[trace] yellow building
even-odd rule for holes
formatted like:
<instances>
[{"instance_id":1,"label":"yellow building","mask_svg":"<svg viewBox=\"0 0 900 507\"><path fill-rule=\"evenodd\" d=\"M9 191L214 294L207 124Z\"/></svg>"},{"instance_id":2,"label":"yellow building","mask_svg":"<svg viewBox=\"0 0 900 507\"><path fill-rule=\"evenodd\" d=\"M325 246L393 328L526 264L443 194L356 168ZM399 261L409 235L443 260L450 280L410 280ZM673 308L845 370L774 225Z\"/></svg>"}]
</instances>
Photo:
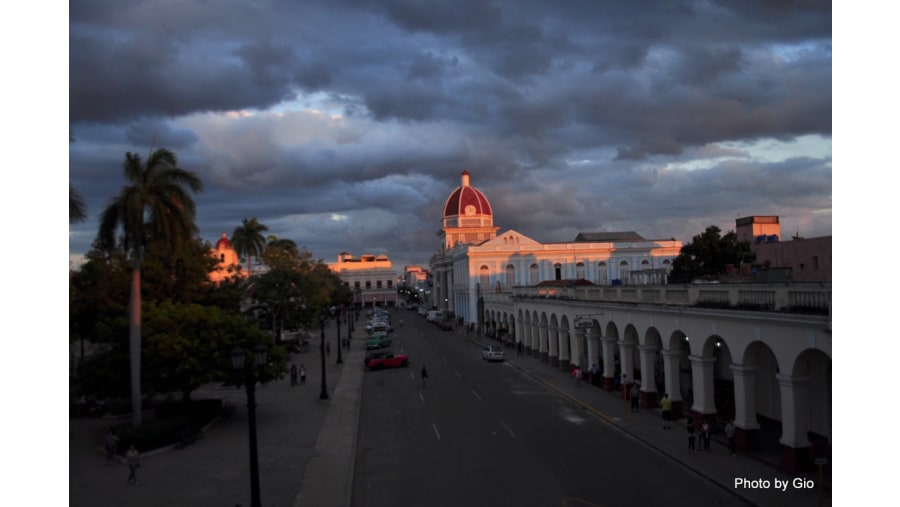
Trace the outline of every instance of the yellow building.
<instances>
[{"instance_id":1,"label":"yellow building","mask_svg":"<svg viewBox=\"0 0 900 507\"><path fill-rule=\"evenodd\" d=\"M209 278L212 282L217 283L234 276L243 277L247 276L246 272L242 271L240 267L240 260L238 255L227 236L227 233L223 232L211 253L218 261L215 269L209 274Z\"/></svg>"}]
</instances>

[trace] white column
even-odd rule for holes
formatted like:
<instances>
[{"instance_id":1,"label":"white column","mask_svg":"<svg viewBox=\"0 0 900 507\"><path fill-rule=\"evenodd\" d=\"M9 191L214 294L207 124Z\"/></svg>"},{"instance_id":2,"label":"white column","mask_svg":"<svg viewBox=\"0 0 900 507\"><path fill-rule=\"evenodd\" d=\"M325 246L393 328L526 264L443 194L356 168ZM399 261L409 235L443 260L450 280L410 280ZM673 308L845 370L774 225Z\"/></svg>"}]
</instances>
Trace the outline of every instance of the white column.
<instances>
[{"instance_id":1,"label":"white column","mask_svg":"<svg viewBox=\"0 0 900 507\"><path fill-rule=\"evenodd\" d=\"M603 351L603 378L614 378L615 374L615 367L614 360L615 348L617 341L615 338L605 337L601 339Z\"/></svg>"},{"instance_id":2,"label":"white column","mask_svg":"<svg viewBox=\"0 0 900 507\"><path fill-rule=\"evenodd\" d=\"M713 369L716 359L713 357L703 357L691 355L689 359L692 367L693 391L694 396L692 410L701 414L711 414L716 413L714 398L714 373Z\"/></svg>"},{"instance_id":3,"label":"white column","mask_svg":"<svg viewBox=\"0 0 900 507\"><path fill-rule=\"evenodd\" d=\"M671 401L681 401L680 374L680 362L682 353L680 350L672 351L668 351L664 350L662 353L664 362L664 370L665 388Z\"/></svg>"},{"instance_id":4,"label":"white column","mask_svg":"<svg viewBox=\"0 0 900 507\"><path fill-rule=\"evenodd\" d=\"M779 443L794 448L809 447L810 443L807 436L808 426L807 420L808 402L808 389L809 377L776 374L776 378L779 383L781 391L782 433Z\"/></svg>"},{"instance_id":5,"label":"white column","mask_svg":"<svg viewBox=\"0 0 900 507\"><path fill-rule=\"evenodd\" d=\"M633 369L633 355L634 343L630 341L629 342L621 341L619 342L621 366L621 374L624 375L625 383L632 384L634 380Z\"/></svg>"},{"instance_id":6,"label":"white column","mask_svg":"<svg viewBox=\"0 0 900 507\"><path fill-rule=\"evenodd\" d=\"M730 367L733 375L735 402L735 418L734 423L736 427L746 430L752 430L759 429L759 425L757 421L756 414L757 413L755 396L756 392L755 383L755 377L757 369L756 365L747 365L731 364Z\"/></svg>"},{"instance_id":7,"label":"white column","mask_svg":"<svg viewBox=\"0 0 900 507\"><path fill-rule=\"evenodd\" d=\"M648 392L656 392L656 384L654 366L655 354L657 350L656 347L650 346L639 346L642 376L641 381L641 391Z\"/></svg>"}]
</instances>

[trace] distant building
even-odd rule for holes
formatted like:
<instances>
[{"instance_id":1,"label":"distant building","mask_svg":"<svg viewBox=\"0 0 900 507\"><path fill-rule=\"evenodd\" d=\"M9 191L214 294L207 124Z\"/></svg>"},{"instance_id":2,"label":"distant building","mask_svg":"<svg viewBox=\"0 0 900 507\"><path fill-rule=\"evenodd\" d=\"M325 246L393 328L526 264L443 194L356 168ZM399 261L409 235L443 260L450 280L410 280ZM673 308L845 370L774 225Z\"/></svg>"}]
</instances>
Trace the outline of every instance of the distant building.
<instances>
[{"instance_id":1,"label":"distant building","mask_svg":"<svg viewBox=\"0 0 900 507\"><path fill-rule=\"evenodd\" d=\"M215 270L209 273L208 278L215 283L219 283L224 280L235 276L242 277L246 277L247 273L241 270L239 257L228 238L227 233L223 232L211 253L218 261Z\"/></svg>"},{"instance_id":2,"label":"distant building","mask_svg":"<svg viewBox=\"0 0 900 507\"><path fill-rule=\"evenodd\" d=\"M680 252L682 245L678 240L648 240L634 232L581 232L572 242L542 243L513 230L497 234L499 227L494 226L491 206L484 194L471 184L469 171L464 171L461 176L461 185L452 191L444 204L442 228L437 234L441 239L441 250L431 258L430 269L433 277L432 302L437 308L450 311L467 322L477 322L479 301L483 293L509 291L515 286L528 286L551 280L584 281L600 285L665 284L674 259Z\"/></svg>"},{"instance_id":3,"label":"distant building","mask_svg":"<svg viewBox=\"0 0 900 507\"><path fill-rule=\"evenodd\" d=\"M404 282L411 287L425 287L428 276L428 271L417 265L404 266Z\"/></svg>"},{"instance_id":4,"label":"distant building","mask_svg":"<svg viewBox=\"0 0 900 507\"><path fill-rule=\"evenodd\" d=\"M329 268L341 279L344 284L354 292L355 302L365 306L394 306L397 302L396 284L399 278L398 274L393 268L390 259L385 255L364 254L357 258L346 252L338 254L337 263L328 264Z\"/></svg>"},{"instance_id":5,"label":"distant building","mask_svg":"<svg viewBox=\"0 0 900 507\"><path fill-rule=\"evenodd\" d=\"M751 245L751 249L756 255L756 264L761 267L757 272L757 280L773 282L789 281L798 282L832 282L831 275L832 236L805 238L796 235L789 241L782 241L779 219L777 216L751 216L736 219L736 233L739 241L748 241Z\"/></svg>"}]
</instances>

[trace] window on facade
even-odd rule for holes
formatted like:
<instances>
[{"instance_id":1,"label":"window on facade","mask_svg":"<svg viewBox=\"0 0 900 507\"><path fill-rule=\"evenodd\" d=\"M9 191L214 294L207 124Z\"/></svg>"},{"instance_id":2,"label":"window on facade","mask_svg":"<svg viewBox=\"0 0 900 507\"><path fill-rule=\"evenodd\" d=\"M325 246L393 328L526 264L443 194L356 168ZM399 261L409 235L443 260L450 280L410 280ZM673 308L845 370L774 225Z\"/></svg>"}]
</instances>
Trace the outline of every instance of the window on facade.
<instances>
[{"instance_id":1,"label":"window on facade","mask_svg":"<svg viewBox=\"0 0 900 507\"><path fill-rule=\"evenodd\" d=\"M629 269L627 261L621 261L619 265L619 278L623 284L627 283L629 276Z\"/></svg>"},{"instance_id":2,"label":"window on facade","mask_svg":"<svg viewBox=\"0 0 900 507\"><path fill-rule=\"evenodd\" d=\"M489 288L490 279L489 272L489 268L483 264L479 269L479 277L482 290Z\"/></svg>"},{"instance_id":3,"label":"window on facade","mask_svg":"<svg viewBox=\"0 0 900 507\"><path fill-rule=\"evenodd\" d=\"M478 234L477 238L479 242L483 240L484 239L483 234Z\"/></svg>"},{"instance_id":4,"label":"window on facade","mask_svg":"<svg viewBox=\"0 0 900 507\"><path fill-rule=\"evenodd\" d=\"M530 266L529 271L529 284L534 285L540 282L540 270L538 264L535 263Z\"/></svg>"},{"instance_id":5,"label":"window on facade","mask_svg":"<svg viewBox=\"0 0 900 507\"><path fill-rule=\"evenodd\" d=\"M650 269L650 262L647 260L643 260L641 263L641 269Z\"/></svg>"},{"instance_id":6,"label":"window on facade","mask_svg":"<svg viewBox=\"0 0 900 507\"><path fill-rule=\"evenodd\" d=\"M662 264L663 264L663 268L665 269L667 273L671 272L672 268L671 262L668 260L664 260Z\"/></svg>"},{"instance_id":7,"label":"window on facade","mask_svg":"<svg viewBox=\"0 0 900 507\"><path fill-rule=\"evenodd\" d=\"M388 288L392 288L392 280L387 280L387 286Z\"/></svg>"},{"instance_id":8,"label":"window on facade","mask_svg":"<svg viewBox=\"0 0 900 507\"><path fill-rule=\"evenodd\" d=\"M818 270L819 268L819 260L818 256L813 256L812 259L812 269L814 270Z\"/></svg>"},{"instance_id":9,"label":"window on facade","mask_svg":"<svg viewBox=\"0 0 900 507\"><path fill-rule=\"evenodd\" d=\"M464 234L460 234L458 238L458 243L464 243L465 241L465 236Z\"/></svg>"},{"instance_id":10,"label":"window on facade","mask_svg":"<svg viewBox=\"0 0 900 507\"><path fill-rule=\"evenodd\" d=\"M515 270L514 265L510 264L506 266L506 279L505 281L507 288L512 288L515 284Z\"/></svg>"},{"instance_id":11,"label":"window on facade","mask_svg":"<svg viewBox=\"0 0 900 507\"><path fill-rule=\"evenodd\" d=\"M562 278L562 267L560 263L555 263L554 266L554 272L555 280L561 280Z\"/></svg>"},{"instance_id":12,"label":"window on facade","mask_svg":"<svg viewBox=\"0 0 900 507\"><path fill-rule=\"evenodd\" d=\"M605 262L601 262L598 264L597 277L597 285L606 285L608 281L608 275L607 266Z\"/></svg>"},{"instance_id":13,"label":"window on facade","mask_svg":"<svg viewBox=\"0 0 900 507\"><path fill-rule=\"evenodd\" d=\"M221 254L220 258L220 262L224 263L225 261L225 255L223 254Z\"/></svg>"},{"instance_id":14,"label":"window on facade","mask_svg":"<svg viewBox=\"0 0 900 507\"><path fill-rule=\"evenodd\" d=\"M371 289L371 281L366 281L365 284L365 288L367 289Z\"/></svg>"},{"instance_id":15,"label":"window on facade","mask_svg":"<svg viewBox=\"0 0 900 507\"><path fill-rule=\"evenodd\" d=\"M583 262L578 262L576 265L576 278L579 279L585 279L585 266Z\"/></svg>"},{"instance_id":16,"label":"window on facade","mask_svg":"<svg viewBox=\"0 0 900 507\"><path fill-rule=\"evenodd\" d=\"M382 282L381 280L377 280L376 283L376 288L381 289L382 287Z\"/></svg>"},{"instance_id":17,"label":"window on facade","mask_svg":"<svg viewBox=\"0 0 900 507\"><path fill-rule=\"evenodd\" d=\"M360 289L360 281L355 281L354 283L354 287L358 289L359 287Z\"/></svg>"}]
</instances>

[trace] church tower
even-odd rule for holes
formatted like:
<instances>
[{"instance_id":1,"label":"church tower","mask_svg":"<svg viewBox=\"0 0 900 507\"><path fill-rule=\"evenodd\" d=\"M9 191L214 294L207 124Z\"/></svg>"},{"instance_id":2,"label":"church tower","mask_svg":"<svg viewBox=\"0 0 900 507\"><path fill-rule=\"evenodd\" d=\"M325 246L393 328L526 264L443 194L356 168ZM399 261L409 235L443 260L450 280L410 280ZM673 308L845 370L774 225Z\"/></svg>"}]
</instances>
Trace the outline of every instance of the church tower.
<instances>
[{"instance_id":1,"label":"church tower","mask_svg":"<svg viewBox=\"0 0 900 507\"><path fill-rule=\"evenodd\" d=\"M458 245L477 245L494 238L499 228L493 226L493 218L491 206L485 195L470 183L470 175L468 171L463 171L461 175L461 185L452 192L447 199L444 207L442 228L438 233L442 241L442 254Z\"/></svg>"}]
</instances>

